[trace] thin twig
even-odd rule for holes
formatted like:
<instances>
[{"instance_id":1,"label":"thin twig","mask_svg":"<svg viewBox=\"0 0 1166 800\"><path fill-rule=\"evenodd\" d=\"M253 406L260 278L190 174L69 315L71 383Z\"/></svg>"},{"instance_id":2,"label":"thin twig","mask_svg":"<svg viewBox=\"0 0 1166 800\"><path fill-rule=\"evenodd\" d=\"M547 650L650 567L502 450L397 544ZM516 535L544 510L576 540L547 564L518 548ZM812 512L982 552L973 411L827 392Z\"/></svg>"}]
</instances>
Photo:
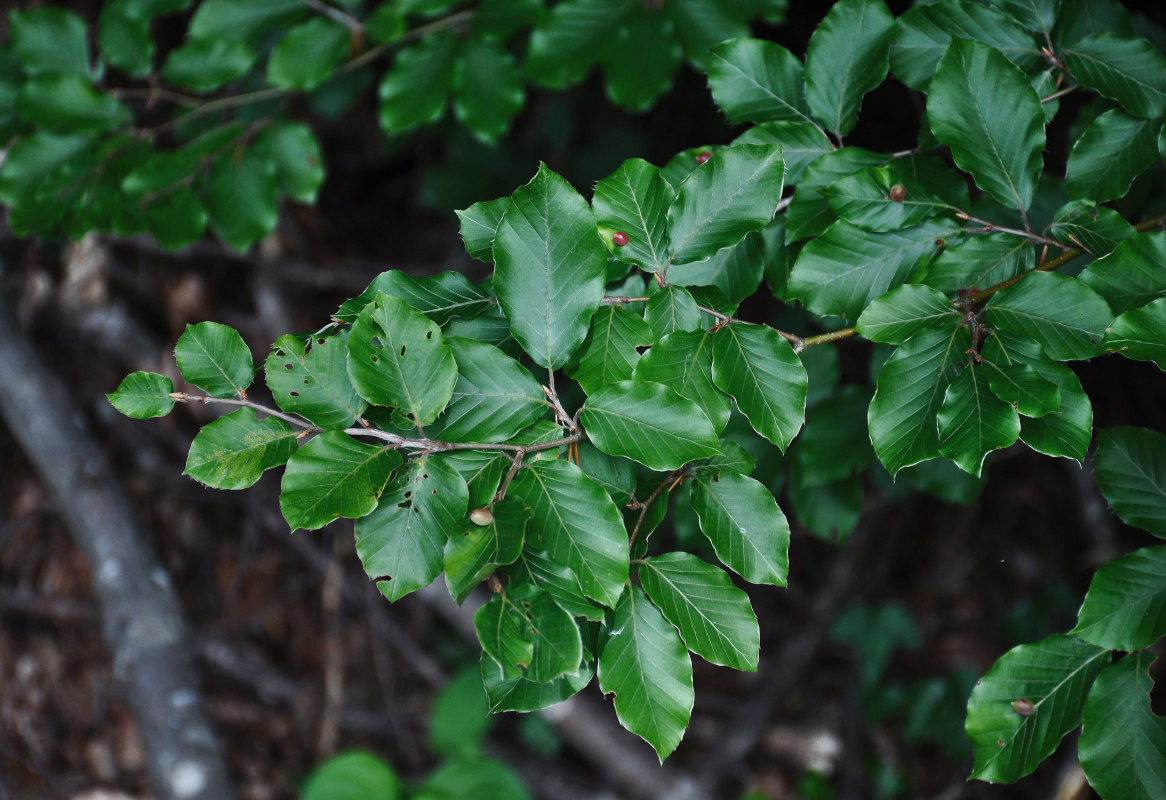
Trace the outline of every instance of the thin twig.
<instances>
[{"instance_id":1,"label":"thin twig","mask_svg":"<svg viewBox=\"0 0 1166 800\"><path fill-rule=\"evenodd\" d=\"M1054 101L1077 90L1079 87L1076 83L1065 88L1045 96L1040 99L1042 104Z\"/></svg>"},{"instance_id":2,"label":"thin twig","mask_svg":"<svg viewBox=\"0 0 1166 800\"><path fill-rule=\"evenodd\" d=\"M328 5L318 0L300 0L307 6L318 13L335 21L347 28L353 33L361 33L364 29L364 25L357 19L334 7Z\"/></svg>"},{"instance_id":3,"label":"thin twig","mask_svg":"<svg viewBox=\"0 0 1166 800\"><path fill-rule=\"evenodd\" d=\"M1017 236L1035 243L1056 247L1062 250L1067 250L1068 246L1056 240L1025 230L1007 227L973 216L959 209L956 213L957 218L976 223L983 226L985 232L999 232Z\"/></svg>"},{"instance_id":4,"label":"thin twig","mask_svg":"<svg viewBox=\"0 0 1166 800\"><path fill-rule=\"evenodd\" d=\"M190 402L204 404L224 404L251 408L264 414L278 418L290 424L310 432L320 430L315 426L307 421L245 398L217 398L199 395L192 395L185 392L172 392L169 396L179 402Z\"/></svg>"},{"instance_id":5,"label":"thin twig","mask_svg":"<svg viewBox=\"0 0 1166 800\"><path fill-rule=\"evenodd\" d=\"M650 508L662 491L666 490L670 492L678 477L683 476L684 469L672 471L653 491L645 502L640 503L640 512L629 538L629 552L634 547L635 541Z\"/></svg>"}]
</instances>

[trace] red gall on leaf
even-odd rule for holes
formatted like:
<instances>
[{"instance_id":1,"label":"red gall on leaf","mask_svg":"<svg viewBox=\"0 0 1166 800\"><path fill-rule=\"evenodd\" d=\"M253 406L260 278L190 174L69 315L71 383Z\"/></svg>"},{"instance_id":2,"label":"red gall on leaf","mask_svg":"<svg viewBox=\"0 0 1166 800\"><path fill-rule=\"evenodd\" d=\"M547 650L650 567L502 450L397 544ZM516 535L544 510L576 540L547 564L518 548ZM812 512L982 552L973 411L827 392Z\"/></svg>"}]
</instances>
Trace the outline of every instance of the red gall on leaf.
<instances>
[{"instance_id":1,"label":"red gall on leaf","mask_svg":"<svg viewBox=\"0 0 1166 800\"><path fill-rule=\"evenodd\" d=\"M617 246L626 246L630 240L626 232L618 231L613 234L612 239L613 243Z\"/></svg>"}]
</instances>

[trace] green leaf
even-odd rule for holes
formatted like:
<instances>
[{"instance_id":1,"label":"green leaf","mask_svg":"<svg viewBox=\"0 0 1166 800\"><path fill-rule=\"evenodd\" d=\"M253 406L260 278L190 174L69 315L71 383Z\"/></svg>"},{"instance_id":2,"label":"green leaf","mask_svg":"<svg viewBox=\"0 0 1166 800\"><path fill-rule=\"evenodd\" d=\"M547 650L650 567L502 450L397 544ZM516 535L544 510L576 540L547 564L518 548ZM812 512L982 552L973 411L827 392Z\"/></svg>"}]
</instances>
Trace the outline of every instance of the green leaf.
<instances>
[{"instance_id":1,"label":"green leaf","mask_svg":"<svg viewBox=\"0 0 1166 800\"><path fill-rule=\"evenodd\" d=\"M314 770L303 785L301 800L362 800L373 797L383 800L401 800L404 796L404 784L392 767L373 754L359 751L348 751L330 758Z\"/></svg>"},{"instance_id":2,"label":"green leaf","mask_svg":"<svg viewBox=\"0 0 1166 800\"><path fill-rule=\"evenodd\" d=\"M1041 761L1053 752L1064 735L1079 725L1087 694L1094 680L1111 658L1110 652L1067 635L1058 634L1035 643L1018 646L1003 655L977 684L969 699L966 729L975 751L975 764L971 777L990 782L1012 782L1032 772Z\"/></svg>"},{"instance_id":3,"label":"green leaf","mask_svg":"<svg viewBox=\"0 0 1166 800\"><path fill-rule=\"evenodd\" d=\"M723 563L747 581L782 586L786 584L788 564L789 528L785 517L768 489L756 480L733 472L723 471L718 475L703 474L695 477L691 487L691 504L698 517L702 532L709 538L718 557Z\"/></svg>"},{"instance_id":4,"label":"green leaf","mask_svg":"<svg viewBox=\"0 0 1166 800\"><path fill-rule=\"evenodd\" d=\"M457 367L457 380L448 406L427 430L428 436L449 441L494 442L505 441L537 420L549 409L546 397L539 385L525 368L494 346L461 337L449 337L447 341L452 350Z\"/></svg>"},{"instance_id":5,"label":"green leaf","mask_svg":"<svg viewBox=\"0 0 1166 800\"><path fill-rule=\"evenodd\" d=\"M455 525L444 548L444 571L449 592L456 602L462 604L475 587L498 567L512 563L520 556L530 515L516 500L504 500L481 509L474 509L473 516L466 517Z\"/></svg>"},{"instance_id":6,"label":"green leaf","mask_svg":"<svg viewBox=\"0 0 1166 800\"><path fill-rule=\"evenodd\" d=\"M1079 276L1080 280L1103 297L1115 313L1120 314L1145 305L1166 293L1166 232L1147 232L1134 235L1119 244L1112 253L1091 263Z\"/></svg>"},{"instance_id":7,"label":"green leaf","mask_svg":"<svg viewBox=\"0 0 1166 800\"><path fill-rule=\"evenodd\" d=\"M691 461L719 453L716 431L699 406L663 384L626 380L604 386L590 395L580 415L580 420L595 446L608 454L627 457L660 471L676 469Z\"/></svg>"},{"instance_id":8,"label":"green leaf","mask_svg":"<svg viewBox=\"0 0 1166 800\"><path fill-rule=\"evenodd\" d=\"M1130 115L1150 119L1161 118L1166 110L1166 56L1147 39L1106 32L1090 35L1074 43L1071 48L1062 52L1061 56L1070 73L1080 84L1120 103Z\"/></svg>"},{"instance_id":9,"label":"green leaf","mask_svg":"<svg viewBox=\"0 0 1166 800\"><path fill-rule=\"evenodd\" d=\"M882 0L842 0L831 7L810 38L806 54L806 100L814 116L841 138L853 130L863 96L883 82L889 68L888 53L897 31L894 19Z\"/></svg>"},{"instance_id":10,"label":"green leaf","mask_svg":"<svg viewBox=\"0 0 1166 800\"><path fill-rule=\"evenodd\" d=\"M1095 477L1112 510L1128 525L1143 528L1160 537L1166 538L1166 436L1158 432L1136 427L1123 427L1099 431L1095 467Z\"/></svg>"},{"instance_id":11,"label":"green leaf","mask_svg":"<svg viewBox=\"0 0 1166 800\"><path fill-rule=\"evenodd\" d=\"M622 507L629 503L636 488L637 464L628 458L611 456L601 451L589 442L580 442L578 450L578 463L584 474L603 487L616 505Z\"/></svg>"},{"instance_id":12,"label":"green leaf","mask_svg":"<svg viewBox=\"0 0 1166 800\"><path fill-rule=\"evenodd\" d=\"M93 146L94 140L92 134L61 134L45 131L30 134L11 146L6 156L0 176L0 202L10 205L18 205L26 199L31 200L42 187L47 177L77 156Z\"/></svg>"},{"instance_id":13,"label":"green leaf","mask_svg":"<svg viewBox=\"0 0 1166 800\"><path fill-rule=\"evenodd\" d=\"M26 80L16 98L15 108L20 118L35 125L65 131L110 130L127 125L133 119L130 110L111 96L94 88L85 75L62 73L39 75Z\"/></svg>"},{"instance_id":14,"label":"green leaf","mask_svg":"<svg viewBox=\"0 0 1166 800\"><path fill-rule=\"evenodd\" d=\"M514 116L523 107L525 96L521 70L511 55L496 41L472 36L467 40L462 54L456 65L453 82L455 116L481 141L490 145L507 131Z\"/></svg>"},{"instance_id":15,"label":"green leaf","mask_svg":"<svg viewBox=\"0 0 1166 800\"><path fill-rule=\"evenodd\" d=\"M563 461L539 461L518 471L509 488L510 495L519 498L531 509L534 522L528 536L528 546L533 549L545 550L551 558L573 570L578 577L587 596L612 608L618 599L628 575L628 538L618 511L603 488L588 478L573 464Z\"/></svg>"},{"instance_id":16,"label":"green leaf","mask_svg":"<svg viewBox=\"0 0 1166 800\"><path fill-rule=\"evenodd\" d=\"M644 318L654 340L660 340L672 333L679 331L695 331L700 325L700 311L691 294L682 287L670 284L659 290L645 305Z\"/></svg>"},{"instance_id":17,"label":"green leaf","mask_svg":"<svg viewBox=\"0 0 1166 800\"><path fill-rule=\"evenodd\" d=\"M786 492L795 516L808 531L819 539L839 544L845 541L854 530L862 516L864 491L862 476L856 475L838 481L806 486L805 477L795 465L790 471Z\"/></svg>"},{"instance_id":18,"label":"green leaf","mask_svg":"<svg viewBox=\"0 0 1166 800\"><path fill-rule=\"evenodd\" d=\"M1102 345L1110 352L1120 352L1123 356L1136 360L1151 361L1157 365L1159 369L1166 371L1166 338L1163 334L1166 329L1166 297L1161 297L1147 305L1124 313L1115 320L1107 331Z\"/></svg>"},{"instance_id":19,"label":"green leaf","mask_svg":"<svg viewBox=\"0 0 1166 800\"><path fill-rule=\"evenodd\" d=\"M1042 152L1045 146L1044 119L1039 98L1025 75L998 50L975 41L955 38L939 64L928 88L927 111L930 128L938 141L950 147L957 166L973 175L977 184L1003 205L1024 210L1031 205L1043 163Z\"/></svg>"},{"instance_id":20,"label":"green leaf","mask_svg":"<svg viewBox=\"0 0 1166 800\"><path fill-rule=\"evenodd\" d=\"M893 477L903 468L939 456L938 428L935 419L954 374L954 367L963 360L970 341L967 331L954 327L946 331L924 331L897 348L882 366L868 413L870 438L879 459Z\"/></svg>"},{"instance_id":21,"label":"green leaf","mask_svg":"<svg viewBox=\"0 0 1166 800\"><path fill-rule=\"evenodd\" d=\"M1148 120L1129 116L1116 109L1111 109L1093 120L1074 144L1066 167L1066 187L1070 198L1092 200L1099 203L1122 197L1128 192L1134 179L1152 165L1158 158L1156 136L1160 128L1160 120Z\"/></svg>"},{"instance_id":22,"label":"green leaf","mask_svg":"<svg viewBox=\"0 0 1166 800\"><path fill-rule=\"evenodd\" d=\"M183 473L206 485L220 489L242 489L252 486L267 469L282 465L297 451L297 432L283 420L269 416L260 420L253 409L242 408L203 426L191 444L187 462Z\"/></svg>"},{"instance_id":23,"label":"green leaf","mask_svg":"<svg viewBox=\"0 0 1166 800\"><path fill-rule=\"evenodd\" d=\"M376 445L363 444L338 431L326 431L305 444L289 458L283 478L280 497L281 511L293 531L300 528L311 530L320 528L338 518L360 518L370 513L377 506L377 499L393 470L403 462L399 452Z\"/></svg>"},{"instance_id":24,"label":"green leaf","mask_svg":"<svg viewBox=\"0 0 1166 800\"><path fill-rule=\"evenodd\" d=\"M838 217L865 230L876 231L892 231L918 224L937 214L951 209L950 205L900 173L895 165L869 167L855 174L842 178L820 191Z\"/></svg>"},{"instance_id":25,"label":"green leaf","mask_svg":"<svg viewBox=\"0 0 1166 800\"><path fill-rule=\"evenodd\" d=\"M443 115L448 95L453 88L456 58L459 47L459 39L451 33L438 33L429 35L399 51L392 65L383 75L378 90L378 119L382 130L389 134L399 133L416 126L436 122Z\"/></svg>"},{"instance_id":26,"label":"green leaf","mask_svg":"<svg viewBox=\"0 0 1166 800\"><path fill-rule=\"evenodd\" d=\"M554 559L544 551L526 548L516 562L501 571L512 581L522 581L539 587L550 593L556 603L573 615L589 621L600 622L606 617L604 609L589 600L577 575L573 570Z\"/></svg>"},{"instance_id":27,"label":"green leaf","mask_svg":"<svg viewBox=\"0 0 1166 800\"><path fill-rule=\"evenodd\" d=\"M619 25L610 30L608 41L600 53L603 62L608 98L615 104L636 112L645 111L670 88L677 69L680 65L683 53L670 24L662 18L660 9L641 5L621 20ZM674 3L668 9L672 9L678 4Z\"/></svg>"},{"instance_id":28,"label":"green leaf","mask_svg":"<svg viewBox=\"0 0 1166 800\"><path fill-rule=\"evenodd\" d=\"M833 152L835 148L821 128L811 122L790 120L782 120L762 123L751 127L733 141L733 146L744 144L781 145L786 170L785 183L791 186L799 183L808 166L826 153Z\"/></svg>"},{"instance_id":29,"label":"green leaf","mask_svg":"<svg viewBox=\"0 0 1166 800\"><path fill-rule=\"evenodd\" d=\"M756 671L759 654L759 628L748 597L745 592L735 587L726 573L688 553L674 552L646 559L640 564L639 576L646 595L659 607L665 618L677 628L688 648L710 662L742 670Z\"/></svg>"},{"instance_id":30,"label":"green leaf","mask_svg":"<svg viewBox=\"0 0 1166 800\"><path fill-rule=\"evenodd\" d=\"M372 10L364 21L365 30L370 39L378 43L386 43L395 40L405 32L406 26L403 12L393 1L381 2Z\"/></svg>"},{"instance_id":31,"label":"green leaf","mask_svg":"<svg viewBox=\"0 0 1166 800\"><path fill-rule=\"evenodd\" d=\"M481 665L483 680L490 703L491 712L509 711L528 712L548 707L567 699L587 686L595 675L595 663L593 658L585 661L575 671L550 682L540 683L532 681L524 676L508 680L504 678L501 668L493 658L483 654Z\"/></svg>"},{"instance_id":32,"label":"green leaf","mask_svg":"<svg viewBox=\"0 0 1166 800\"><path fill-rule=\"evenodd\" d=\"M696 403L705 413L718 433L724 430L731 412L731 400L715 386L712 379L713 351L711 335L704 331L678 331L664 337L642 356L636 366L634 376L638 381L652 381L667 385L680 395Z\"/></svg>"},{"instance_id":33,"label":"green leaf","mask_svg":"<svg viewBox=\"0 0 1166 800\"><path fill-rule=\"evenodd\" d=\"M1027 69L1038 61L1040 56L1032 36L1006 14L969 0L947 0L939 3L931 3L911 8L898 19L899 37L892 46L890 56L891 69L903 83L919 91L927 91L929 82L954 37L982 42L1000 51L1021 69Z\"/></svg>"},{"instance_id":34,"label":"green leaf","mask_svg":"<svg viewBox=\"0 0 1166 800\"><path fill-rule=\"evenodd\" d=\"M755 430L784 451L802 426L805 414L808 380L805 369L791 345L772 328L731 322L712 335L713 345L712 379L716 386L732 396Z\"/></svg>"},{"instance_id":35,"label":"green leaf","mask_svg":"<svg viewBox=\"0 0 1166 800\"><path fill-rule=\"evenodd\" d=\"M613 233L619 231L627 234L627 245L612 248L614 255L622 261L634 264L648 272L659 273L666 267L668 242L667 211L676 194L661 175L658 167L639 159L628 159L613 174L597 182L592 203L599 225Z\"/></svg>"},{"instance_id":36,"label":"green leaf","mask_svg":"<svg viewBox=\"0 0 1166 800\"><path fill-rule=\"evenodd\" d=\"M19 63L22 71L30 76L51 73L86 75L90 73L87 23L78 14L66 9L48 6L27 10L12 10L8 16L10 31L12 54Z\"/></svg>"},{"instance_id":37,"label":"green leaf","mask_svg":"<svg viewBox=\"0 0 1166 800\"><path fill-rule=\"evenodd\" d=\"M231 327L213 322L203 322L193 325L187 325L175 348L175 358L179 369L186 380L201 387L212 397L227 398L243 394L254 378L254 367L250 351L240 335Z\"/></svg>"},{"instance_id":38,"label":"green leaf","mask_svg":"<svg viewBox=\"0 0 1166 800\"><path fill-rule=\"evenodd\" d=\"M988 381L991 391L1002 400L1012 405L1021 415L1032 418L1037 418L1060 410L1060 390L1056 383L1042 376L1036 368L1029 364L1015 364L1001 365L991 364L985 361L983 369L988 370Z\"/></svg>"},{"instance_id":39,"label":"green leaf","mask_svg":"<svg viewBox=\"0 0 1166 800\"><path fill-rule=\"evenodd\" d=\"M611 45L612 33L639 4L636 0L570 0L557 4L532 33L525 67L527 76L543 85L555 88L562 88L582 80Z\"/></svg>"},{"instance_id":40,"label":"green leaf","mask_svg":"<svg viewBox=\"0 0 1166 800\"><path fill-rule=\"evenodd\" d=\"M529 622L518 605L508 599L505 593L500 592L492 595L489 601L478 609L474 616L474 624L485 655L489 656L500 667L503 680L510 680L525 676L533 660L534 644L529 634Z\"/></svg>"},{"instance_id":41,"label":"green leaf","mask_svg":"<svg viewBox=\"0 0 1166 800\"><path fill-rule=\"evenodd\" d=\"M805 85L801 60L787 49L775 43L760 39L742 38L723 42L711 48L709 64L709 87L717 104L731 123L788 120L817 126L809 116L809 109L805 97Z\"/></svg>"},{"instance_id":42,"label":"green leaf","mask_svg":"<svg viewBox=\"0 0 1166 800\"><path fill-rule=\"evenodd\" d=\"M986 321L996 330L1030 338L1039 343L1046 354L1055 360L1072 360L1092 357L1099 352L1099 345L1113 316L1103 298L1081 281L1052 272L1034 272L1012 286L999 292L990 299L986 307Z\"/></svg>"},{"instance_id":43,"label":"green leaf","mask_svg":"<svg viewBox=\"0 0 1166 800\"><path fill-rule=\"evenodd\" d=\"M512 462L503 450L459 450L444 454L444 458L466 481L469 493L468 508L475 509L489 505L493 500L500 484L501 477Z\"/></svg>"},{"instance_id":44,"label":"green leaf","mask_svg":"<svg viewBox=\"0 0 1166 800\"><path fill-rule=\"evenodd\" d=\"M493 243L498 226L510 202L509 196L494 200L475 203L467 209L456 212L460 221L460 232L468 254L473 258L493 264Z\"/></svg>"},{"instance_id":45,"label":"green leaf","mask_svg":"<svg viewBox=\"0 0 1166 800\"><path fill-rule=\"evenodd\" d=\"M863 604L849 605L841 614L830 630L830 639L850 646L856 652L862 673L862 683L867 687L878 686L897 651L917 651L923 643L918 624L910 611L899 603L892 602L873 606Z\"/></svg>"},{"instance_id":46,"label":"green leaf","mask_svg":"<svg viewBox=\"0 0 1166 800\"><path fill-rule=\"evenodd\" d=\"M458 800L472 796L476 800L531 800L531 796L515 773L505 765L489 759L478 757L466 757L448 761L428 775L423 783L409 793L410 800Z\"/></svg>"},{"instance_id":47,"label":"green leaf","mask_svg":"<svg viewBox=\"0 0 1166 800\"><path fill-rule=\"evenodd\" d=\"M215 159L208 178L205 199L211 226L219 238L230 247L241 252L257 240L272 232L278 219L276 175L273 164L251 149L222 154Z\"/></svg>"},{"instance_id":48,"label":"green leaf","mask_svg":"<svg viewBox=\"0 0 1166 800\"><path fill-rule=\"evenodd\" d=\"M988 369L968 364L949 384L937 415L940 454L953 461L967 472L979 478L984 460L989 452L1009 446L1019 438L1020 423L1017 411L1012 405L996 396L989 388Z\"/></svg>"},{"instance_id":49,"label":"green leaf","mask_svg":"<svg viewBox=\"0 0 1166 800\"><path fill-rule=\"evenodd\" d=\"M577 365L568 369L569 374L578 382L585 392L590 393L610 384L631 378L636 364L640 357L636 348L650 344L653 337L649 327L639 315L622 306L612 304L603 306L592 316L590 331L577 356Z\"/></svg>"},{"instance_id":50,"label":"green leaf","mask_svg":"<svg viewBox=\"0 0 1166 800\"><path fill-rule=\"evenodd\" d=\"M358 394L372 404L399 408L419 427L435 420L450 400L457 378L457 367L452 350L434 322L399 299L380 292L364 310L352 327L348 341L348 372Z\"/></svg>"},{"instance_id":51,"label":"green leaf","mask_svg":"<svg viewBox=\"0 0 1166 800\"><path fill-rule=\"evenodd\" d=\"M515 337L535 362L552 370L565 364L586 336L592 314L598 309L603 293L606 274L606 251L597 233L594 215L584 199L562 178L541 164L537 176L515 192L497 230L493 251L495 266L494 287Z\"/></svg>"},{"instance_id":52,"label":"green leaf","mask_svg":"<svg viewBox=\"0 0 1166 800\"><path fill-rule=\"evenodd\" d=\"M781 198L784 170L780 147L757 145L738 145L718 152L692 172L681 185L676 198L667 211L670 239L670 264L683 264L708 258L721 249L735 244L751 231L761 229L771 221Z\"/></svg>"},{"instance_id":53,"label":"green leaf","mask_svg":"<svg viewBox=\"0 0 1166 800\"><path fill-rule=\"evenodd\" d=\"M258 137L257 149L274 165L280 191L296 201L311 204L315 202L318 190L324 178L323 162L319 143L308 126L296 122L282 121L264 128Z\"/></svg>"},{"instance_id":54,"label":"green leaf","mask_svg":"<svg viewBox=\"0 0 1166 800\"><path fill-rule=\"evenodd\" d=\"M816 313L837 315L856 320L871 302L892 289L916 279L938 251L937 242L952 237L959 229L952 223L931 221L903 230L880 233L865 231L845 221L838 221L803 248L793 265L789 279L789 295L803 301L808 309Z\"/></svg>"},{"instance_id":55,"label":"green leaf","mask_svg":"<svg viewBox=\"0 0 1166 800\"><path fill-rule=\"evenodd\" d=\"M513 679L521 676L542 683L576 672L583 654L580 632L570 614L555 604L549 593L529 584L519 584L509 591L496 593L475 615L475 624L484 649L501 666L504 679Z\"/></svg>"},{"instance_id":56,"label":"green leaf","mask_svg":"<svg viewBox=\"0 0 1166 800\"><path fill-rule=\"evenodd\" d=\"M130 11L131 3L114 1L104 4L100 13L98 27L98 44L105 61L134 77L144 77L152 70L155 50L151 36L149 20L136 17Z\"/></svg>"},{"instance_id":57,"label":"green leaf","mask_svg":"<svg viewBox=\"0 0 1166 800\"><path fill-rule=\"evenodd\" d=\"M694 700L691 660L676 631L637 586L628 586L618 603L607 626L608 633L603 641L598 663L599 686L605 694L613 694L617 716L624 727L645 739L656 751L661 761L678 745L688 724Z\"/></svg>"},{"instance_id":58,"label":"green leaf","mask_svg":"<svg viewBox=\"0 0 1166 800\"><path fill-rule=\"evenodd\" d=\"M855 327L856 333L870 341L900 344L920 332L926 330L947 330L963 318L943 293L926 286L905 284L880 297L868 305L859 317Z\"/></svg>"},{"instance_id":59,"label":"green leaf","mask_svg":"<svg viewBox=\"0 0 1166 800\"><path fill-rule=\"evenodd\" d=\"M1162 796L1166 791L1166 768L1163 756L1166 751L1166 720L1152 712L1150 694L1155 684L1148 671L1156 656L1153 652L1139 652L1107 667L1098 675L1085 705L1083 716L1084 724L1078 745L1081 766L1090 783L1104 800L1131 800Z\"/></svg>"},{"instance_id":60,"label":"green leaf","mask_svg":"<svg viewBox=\"0 0 1166 800\"><path fill-rule=\"evenodd\" d=\"M299 0L249 0L243 4L236 0L206 0L200 4L191 21L187 35L192 39L220 39L232 41L255 41L271 30L282 28L308 13L308 8Z\"/></svg>"},{"instance_id":61,"label":"green leaf","mask_svg":"<svg viewBox=\"0 0 1166 800\"><path fill-rule=\"evenodd\" d=\"M762 252L761 232L755 231L747 234L744 239L704 260L672 267L668 273L668 279L672 284L689 287L708 286L716 287L731 301L735 303L753 295L759 287L764 275L764 258Z\"/></svg>"},{"instance_id":62,"label":"green leaf","mask_svg":"<svg viewBox=\"0 0 1166 800\"><path fill-rule=\"evenodd\" d=\"M807 488L838 482L857 474L867 466L873 458L866 427L866 410L871 400L871 391L867 386L848 385L831 394L812 408L806 425L797 440L793 452L793 462L798 468L800 486Z\"/></svg>"},{"instance_id":63,"label":"green leaf","mask_svg":"<svg viewBox=\"0 0 1166 800\"><path fill-rule=\"evenodd\" d=\"M709 67L709 48L722 41L748 36L749 29L738 3L724 0L676 0L664 5L664 10L674 23L690 63L700 72L707 72Z\"/></svg>"},{"instance_id":64,"label":"green leaf","mask_svg":"<svg viewBox=\"0 0 1166 800\"><path fill-rule=\"evenodd\" d=\"M1117 0L1065 0L1061 17L1055 30L1054 42L1057 49L1065 49L1089 34L1108 31L1132 37L1135 32L1131 13Z\"/></svg>"},{"instance_id":65,"label":"green leaf","mask_svg":"<svg viewBox=\"0 0 1166 800\"><path fill-rule=\"evenodd\" d=\"M373 511L358 520L355 527L356 549L365 570L384 596L394 602L413 591L428 586L441 572L444 565L444 550L456 523L467 514L468 492L465 482L454 468L441 458L426 455L409 461L404 470L391 481Z\"/></svg>"},{"instance_id":66,"label":"green leaf","mask_svg":"<svg viewBox=\"0 0 1166 800\"><path fill-rule=\"evenodd\" d=\"M189 39L168 55L162 69L162 77L170 84L200 92L209 92L245 74L256 60L256 54L243 42L216 37Z\"/></svg>"},{"instance_id":67,"label":"green leaf","mask_svg":"<svg viewBox=\"0 0 1166 800\"><path fill-rule=\"evenodd\" d=\"M364 413L368 403L358 396L350 381L347 370L348 352L342 336L317 336L310 339L311 349L307 350L302 338L286 334L278 339L266 361L266 377L268 385L279 407L286 412L301 415L319 427L326 429L339 429L351 425L356 417Z\"/></svg>"},{"instance_id":68,"label":"green leaf","mask_svg":"<svg viewBox=\"0 0 1166 800\"><path fill-rule=\"evenodd\" d=\"M471 756L479 750L492 722L479 667L467 666L460 669L440 690L435 697L429 719L429 748L432 752L456 758L463 755Z\"/></svg>"},{"instance_id":69,"label":"green leaf","mask_svg":"<svg viewBox=\"0 0 1166 800\"><path fill-rule=\"evenodd\" d=\"M450 271L416 278L398 270L389 270L378 275L360 295L345 302L333 316L342 322L355 322L359 315L381 292L400 299L413 309L425 315L435 323L444 326L453 319L477 316L494 305L488 292L472 283L461 273Z\"/></svg>"},{"instance_id":70,"label":"green leaf","mask_svg":"<svg viewBox=\"0 0 1166 800\"><path fill-rule=\"evenodd\" d=\"M1150 647L1166 633L1166 545L1141 549L1103 565L1095 574L1080 610L1078 623L1071 633L1097 646L1122 651L1135 651Z\"/></svg>"},{"instance_id":71,"label":"green leaf","mask_svg":"<svg viewBox=\"0 0 1166 800\"><path fill-rule=\"evenodd\" d=\"M163 249L173 250L199 240L204 236L208 218L205 207L191 189L179 189L157 198L144 209L145 222L150 233Z\"/></svg>"},{"instance_id":72,"label":"green leaf","mask_svg":"<svg viewBox=\"0 0 1166 800\"><path fill-rule=\"evenodd\" d=\"M1057 211L1049 233L1059 241L1070 244L1098 257L1107 256L1122 242L1134 236L1137 230L1115 210L1086 201L1072 201ZM1079 277L1105 297L1111 308L1115 308L1112 300L1082 273Z\"/></svg>"},{"instance_id":73,"label":"green leaf","mask_svg":"<svg viewBox=\"0 0 1166 800\"><path fill-rule=\"evenodd\" d=\"M826 153L810 164L798 185L786 213L786 242L791 243L810 236L815 236L826 230L837 218L820 189L865 167L884 164L887 157L856 147L844 147Z\"/></svg>"},{"instance_id":74,"label":"green leaf","mask_svg":"<svg viewBox=\"0 0 1166 800\"><path fill-rule=\"evenodd\" d=\"M972 237L951 247L944 247L926 271L922 282L941 291L952 292L962 289L984 288L995 285L1031 269L1035 263L1033 244L1020 237L1001 234Z\"/></svg>"},{"instance_id":75,"label":"green leaf","mask_svg":"<svg viewBox=\"0 0 1166 800\"><path fill-rule=\"evenodd\" d=\"M1009 13L1025 26L1027 30L1041 33L1047 36L1051 35L1052 30L1056 23L1062 0L992 0L994 5Z\"/></svg>"},{"instance_id":76,"label":"green leaf","mask_svg":"<svg viewBox=\"0 0 1166 800\"><path fill-rule=\"evenodd\" d=\"M310 89L321 83L346 57L350 41L350 33L344 26L321 14L291 28L272 50L267 63L267 80L272 86L295 89Z\"/></svg>"},{"instance_id":77,"label":"green leaf","mask_svg":"<svg viewBox=\"0 0 1166 800\"><path fill-rule=\"evenodd\" d=\"M169 395L174 391L173 381L168 377L153 372L137 371L126 376L114 392L106 394L107 399L120 413L135 419L146 419L164 416L172 410L176 400Z\"/></svg>"}]
</instances>

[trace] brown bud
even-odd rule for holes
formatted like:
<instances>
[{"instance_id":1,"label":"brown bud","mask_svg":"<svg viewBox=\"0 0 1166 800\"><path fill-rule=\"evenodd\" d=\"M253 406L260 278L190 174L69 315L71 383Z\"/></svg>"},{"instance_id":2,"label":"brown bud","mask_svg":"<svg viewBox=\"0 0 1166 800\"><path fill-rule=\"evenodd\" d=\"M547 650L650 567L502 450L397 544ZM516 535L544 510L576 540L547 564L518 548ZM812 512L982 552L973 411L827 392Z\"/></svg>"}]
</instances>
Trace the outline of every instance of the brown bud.
<instances>
[{"instance_id":1,"label":"brown bud","mask_svg":"<svg viewBox=\"0 0 1166 800\"><path fill-rule=\"evenodd\" d=\"M890 200L894 202L901 202L905 199L906 193L905 187L901 184L895 184L890 187L889 194Z\"/></svg>"}]
</instances>

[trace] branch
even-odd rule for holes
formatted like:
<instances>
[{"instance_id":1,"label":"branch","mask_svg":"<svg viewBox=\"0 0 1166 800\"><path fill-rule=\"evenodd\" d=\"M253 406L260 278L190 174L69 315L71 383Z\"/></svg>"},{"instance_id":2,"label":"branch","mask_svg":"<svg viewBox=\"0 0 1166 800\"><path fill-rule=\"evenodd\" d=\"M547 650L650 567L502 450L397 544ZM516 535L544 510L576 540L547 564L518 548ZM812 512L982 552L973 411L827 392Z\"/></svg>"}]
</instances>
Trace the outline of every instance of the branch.
<instances>
[{"instance_id":1,"label":"branch","mask_svg":"<svg viewBox=\"0 0 1166 800\"><path fill-rule=\"evenodd\" d=\"M0 413L54 499L93 576L93 587L101 606L104 637L111 652L119 690L137 725L154 794L161 800L223 800L234 796L224 760L201 703L180 606L165 572L151 551L123 488L110 471L108 461L82 424L72 400L10 321L12 315L5 309L0 310Z\"/></svg>"}]
</instances>

